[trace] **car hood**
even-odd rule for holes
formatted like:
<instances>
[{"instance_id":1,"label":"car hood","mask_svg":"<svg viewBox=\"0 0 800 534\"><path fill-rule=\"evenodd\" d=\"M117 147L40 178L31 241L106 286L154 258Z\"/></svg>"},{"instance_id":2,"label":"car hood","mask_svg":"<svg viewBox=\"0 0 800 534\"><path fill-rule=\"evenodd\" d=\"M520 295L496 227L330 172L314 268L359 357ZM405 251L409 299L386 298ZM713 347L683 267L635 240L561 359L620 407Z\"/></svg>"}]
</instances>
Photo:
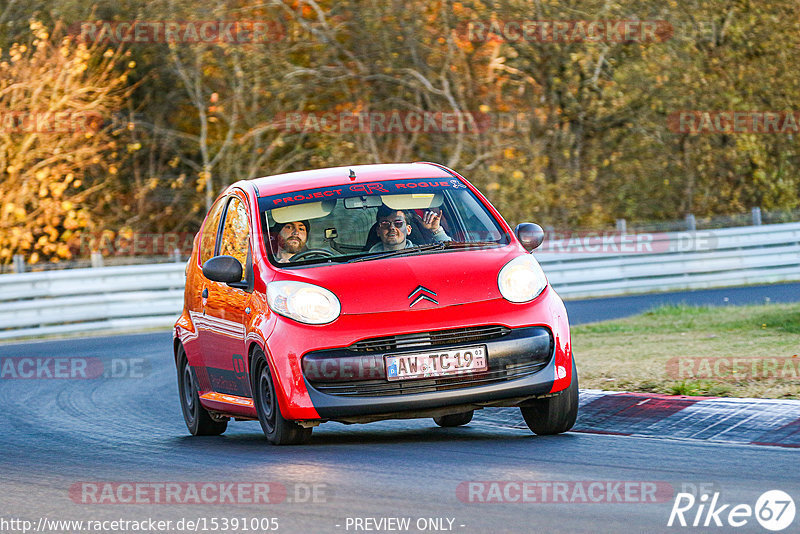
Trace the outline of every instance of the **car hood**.
<instances>
[{"instance_id":1,"label":"car hood","mask_svg":"<svg viewBox=\"0 0 800 534\"><path fill-rule=\"evenodd\" d=\"M347 264L334 264L310 268L283 271L276 279L295 280L319 285L335 293L341 302L342 314L359 314L432 309L502 298L497 285L497 275L506 262L523 253L513 245L500 248L444 252L372 260Z\"/></svg>"}]
</instances>

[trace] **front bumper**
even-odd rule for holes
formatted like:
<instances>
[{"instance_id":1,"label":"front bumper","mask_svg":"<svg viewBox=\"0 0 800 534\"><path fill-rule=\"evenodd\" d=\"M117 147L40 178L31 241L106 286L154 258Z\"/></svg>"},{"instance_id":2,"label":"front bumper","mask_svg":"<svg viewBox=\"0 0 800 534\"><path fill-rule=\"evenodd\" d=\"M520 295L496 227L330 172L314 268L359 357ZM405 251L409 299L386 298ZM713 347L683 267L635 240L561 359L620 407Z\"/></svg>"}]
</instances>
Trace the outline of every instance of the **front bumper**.
<instances>
[{"instance_id":1,"label":"front bumper","mask_svg":"<svg viewBox=\"0 0 800 534\"><path fill-rule=\"evenodd\" d=\"M274 366L278 398L284 418L296 420L342 419L368 415L393 414L397 417L409 417L414 412L465 405L482 405L555 393L569 386L572 353L566 312L560 299L549 287L533 303L515 304L502 300L493 300L439 309L356 316L343 315L332 325L313 327L278 318L265 346L268 357ZM327 381L317 376L308 376L308 360L341 356L346 353L361 360L364 355L346 351L365 340L366 324L371 335L367 340L383 336L407 336L455 329L493 326L508 329L512 334L495 339L461 338L453 341L454 346L492 345L491 353L501 362L503 353L512 360L522 354L521 359L504 363L526 365L525 354L537 353L535 358L528 357L527 363L539 366L534 372L522 374L509 373L501 379L465 384L430 383L427 378L402 381L405 394L392 391L384 377L384 353L427 352L425 346L379 348L371 353L372 384L348 385L347 380ZM538 329L539 334L531 335L530 329ZM546 354L542 355L542 345L547 345ZM541 334L542 330L548 333L544 338Z\"/></svg>"},{"instance_id":2,"label":"front bumper","mask_svg":"<svg viewBox=\"0 0 800 534\"><path fill-rule=\"evenodd\" d=\"M461 329L392 337L370 342L360 342L348 348L310 352L303 357L304 376L310 397L320 416L329 420L350 416L410 412L463 404L493 402L508 398L525 397L546 393L550 390L554 376L548 376L547 367L553 375L554 343L553 335L549 328L540 326L512 329L500 326L487 326L477 329ZM385 356L458 349L478 345L486 346L488 370L466 375L386 381Z\"/></svg>"}]
</instances>

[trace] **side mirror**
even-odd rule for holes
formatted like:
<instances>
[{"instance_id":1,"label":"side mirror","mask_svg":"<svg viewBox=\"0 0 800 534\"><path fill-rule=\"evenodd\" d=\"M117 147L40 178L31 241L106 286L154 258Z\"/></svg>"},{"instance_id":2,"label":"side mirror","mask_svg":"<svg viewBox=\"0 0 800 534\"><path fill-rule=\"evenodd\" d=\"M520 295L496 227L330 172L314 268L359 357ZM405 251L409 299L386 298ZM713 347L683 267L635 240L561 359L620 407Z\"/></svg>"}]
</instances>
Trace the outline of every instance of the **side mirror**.
<instances>
[{"instance_id":1,"label":"side mirror","mask_svg":"<svg viewBox=\"0 0 800 534\"><path fill-rule=\"evenodd\" d=\"M212 257L204 263L202 268L204 276L210 280L223 283L235 283L241 281L243 272L241 263L235 257L224 255Z\"/></svg>"},{"instance_id":2,"label":"side mirror","mask_svg":"<svg viewBox=\"0 0 800 534\"><path fill-rule=\"evenodd\" d=\"M530 223L520 223L515 228L514 233L528 253L540 246L544 240L545 235L543 229L538 224Z\"/></svg>"}]
</instances>

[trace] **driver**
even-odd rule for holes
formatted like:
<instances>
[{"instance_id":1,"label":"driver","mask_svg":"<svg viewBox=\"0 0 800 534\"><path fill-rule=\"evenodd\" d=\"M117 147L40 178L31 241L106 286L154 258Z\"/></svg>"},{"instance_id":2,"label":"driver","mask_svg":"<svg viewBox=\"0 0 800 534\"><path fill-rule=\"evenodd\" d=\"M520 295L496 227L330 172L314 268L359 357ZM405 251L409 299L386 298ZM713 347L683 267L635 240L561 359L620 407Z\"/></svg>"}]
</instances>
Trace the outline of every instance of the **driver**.
<instances>
[{"instance_id":1,"label":"driver","mask_svg":"<svg viewBox=\"0 0 800 534\"><path fill-rule=\"evenodd\" d=\"M308 220L299 221L284 223L276 223L272 228L273 235L277 235L277 241L278 249L275 258L278 263L288 263L293 256L306 250L307 239L310 226Z\"/></svg>"}]
</instances>

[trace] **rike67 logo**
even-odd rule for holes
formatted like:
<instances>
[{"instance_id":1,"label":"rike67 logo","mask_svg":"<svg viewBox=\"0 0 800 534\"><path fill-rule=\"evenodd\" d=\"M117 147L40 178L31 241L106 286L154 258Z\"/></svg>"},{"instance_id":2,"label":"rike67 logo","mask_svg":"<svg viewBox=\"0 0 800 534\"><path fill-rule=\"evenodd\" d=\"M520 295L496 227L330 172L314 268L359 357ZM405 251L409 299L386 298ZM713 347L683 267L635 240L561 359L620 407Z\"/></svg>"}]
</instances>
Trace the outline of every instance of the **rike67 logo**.
<instances>
[{"instance_id":1,"label":"rike67 logo","mask_svg":"<svg viewBox=\"0 0 800 534\"><path fill-rule=\"evenodd\" d=\"M792 525L795 518L796 509L793 499L786 493L780 490L770 490L759 496L754 506L742 503L738 504L722 503L720 499L720 493L702 494L698 499L691 493L677 493L668 521L667 526L696 527L719 527L738 528L749 524L754 517L761 526L770 531L781 531Z\"/></svg>"}]
</instances>

